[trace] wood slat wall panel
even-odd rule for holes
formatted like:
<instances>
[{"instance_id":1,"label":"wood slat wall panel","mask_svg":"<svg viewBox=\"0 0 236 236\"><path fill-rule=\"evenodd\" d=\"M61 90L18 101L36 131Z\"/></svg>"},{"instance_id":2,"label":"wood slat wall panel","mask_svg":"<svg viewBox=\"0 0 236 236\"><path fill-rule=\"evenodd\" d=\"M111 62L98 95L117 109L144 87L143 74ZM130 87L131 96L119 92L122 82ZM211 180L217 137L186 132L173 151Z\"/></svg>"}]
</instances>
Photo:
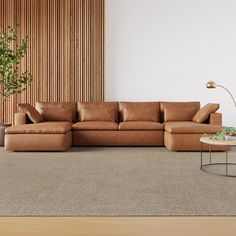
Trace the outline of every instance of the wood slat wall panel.
<instances>
[{"instance_id":1,"label":"wood slat wall panel","mask_svg":"<svg viewBox=\"0 0 236 236\"><path fill-rule=\"evenodd\" d=\"M0 27L15 26L18 22L21 26L18 33L19 37L18 41L26 35L30 37L29 49L27 54L20 66L20 71L29 70L33 76L33 82L24 93L13 96L5 103L5 122L13 122L14 118L14 114L17 110L17 103L23 102L27 102L35 105L36 101L104 101L104 0L0 0ZM0 107L0 117L2 112Z\"/></svg>"}]
</instances>

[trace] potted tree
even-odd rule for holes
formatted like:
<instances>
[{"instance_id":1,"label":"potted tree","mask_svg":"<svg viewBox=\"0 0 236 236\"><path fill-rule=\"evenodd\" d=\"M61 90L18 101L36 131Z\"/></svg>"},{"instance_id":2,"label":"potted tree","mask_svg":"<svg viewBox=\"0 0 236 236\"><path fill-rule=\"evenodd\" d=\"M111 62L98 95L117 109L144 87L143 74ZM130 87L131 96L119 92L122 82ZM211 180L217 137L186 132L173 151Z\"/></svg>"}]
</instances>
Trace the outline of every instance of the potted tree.
<instances>
[{"instance_id":1,"label":"potted tree","mask_svg":"<svg viewBox=\"0 0 236 236\"><path fill-rule=\"evenodd\" d=\"M26 88L32 81L32 76L27 70L20 74L19 68L21 59L26 55L28 47L28 43L29 39L28 36L24 37L18 44L17 33L17 28L19 25L16 28L9 26L5 29L3 27L0 32L0 93L2 112L1 112L0 135L0 146L4 146L4 141L5 131L6 127L10 126L12 124L5 124L5 108L4 104L11 95L22 93Z\"/></svg>"}]
</instances>

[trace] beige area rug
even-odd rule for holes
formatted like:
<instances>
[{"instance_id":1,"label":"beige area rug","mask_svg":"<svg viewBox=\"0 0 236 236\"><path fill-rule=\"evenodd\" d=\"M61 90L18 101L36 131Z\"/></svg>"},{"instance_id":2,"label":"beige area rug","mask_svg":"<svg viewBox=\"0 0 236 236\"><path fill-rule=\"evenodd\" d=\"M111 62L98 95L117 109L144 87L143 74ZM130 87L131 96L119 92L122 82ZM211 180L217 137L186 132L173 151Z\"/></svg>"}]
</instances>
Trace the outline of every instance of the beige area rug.
<instances>
[{"instance_id":1,"label":"beige area rug","mask_svg":"<svg viewBox=\"0 0 236 236\"><path fill-rule=\"evenodd\" d=\"M73 148L68 152L6 152L0 149L0 216L7 216L95 216L137 216L211 215L236 215L236 178L230 178L211 175L200 171L200 153L186 152L171 152L163 148ZM223 160L224 153L214 153L213 155L216 159ZM230 157L236 161L236 151L230 153ZM222 168L214 171L224 171Z\"/></svg>"}]
</instances>

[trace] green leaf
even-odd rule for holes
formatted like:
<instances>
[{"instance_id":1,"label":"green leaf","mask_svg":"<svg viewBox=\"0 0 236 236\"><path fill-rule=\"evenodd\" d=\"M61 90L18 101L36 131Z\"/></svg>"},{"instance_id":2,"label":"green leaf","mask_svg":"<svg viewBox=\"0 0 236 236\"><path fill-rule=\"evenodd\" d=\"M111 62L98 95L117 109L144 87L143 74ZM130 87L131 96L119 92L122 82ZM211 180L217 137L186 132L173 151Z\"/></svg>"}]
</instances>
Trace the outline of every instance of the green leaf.
<instances>
[{"instance_id":1,"label":"green leaf","mask_svg":"<svg viewBox=\"0 0 236 236\"><path fill-rule=\"evenodd\" d=\"M17 43L17 27L19 27L18 24L16 28L9 26L6 29L2 28L0 32L0 86L2 87L2 91L0 94L3 100L12 95L18 93L25 91L27 86L32 82L32 75L27 71L20 74L19 71L19 66L22 58L26 55L28 47L29 37L27 36ZM15 50L12 49L12 45L15 45Z\"/></svg>"},{"instance_id":2,"label":"green leaf","mask_svg":"<svg viewBox=\"0 0 236 236\"><path fill-rule=\"evenodd\" d=\"M209 136L206 134L203 135L203 137L206 137L210 139L211 140L226 140L226 135L230 133L236 133L236 128L234 127L223 127L222 130L221 130L215 134L210 136Z\"/></svg>"}]
</instances>

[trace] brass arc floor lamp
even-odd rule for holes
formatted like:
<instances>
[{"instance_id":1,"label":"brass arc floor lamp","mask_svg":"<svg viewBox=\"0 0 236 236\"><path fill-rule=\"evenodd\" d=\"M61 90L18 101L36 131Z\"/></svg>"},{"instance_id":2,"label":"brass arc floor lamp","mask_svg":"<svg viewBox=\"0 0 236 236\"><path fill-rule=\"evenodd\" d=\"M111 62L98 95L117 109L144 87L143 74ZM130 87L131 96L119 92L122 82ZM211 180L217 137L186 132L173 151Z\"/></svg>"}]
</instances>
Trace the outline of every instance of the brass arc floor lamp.
<instances>
[{"instance_id":1,"label":"brass arc floor lamp","mask_svg":"<svg viewBox=\"0 0 236 236\"><path fill-rule=\"evenodd\" d=\"M235 99L229 90L225 87L221 85L215 84L217 83L213 81L209 81L208 83L207 81L206 87L209 89L215 89L216 87L220 87L227 91L233 101L235 107L236 109L236 100Z\"/></svg>"}]
</instances>

